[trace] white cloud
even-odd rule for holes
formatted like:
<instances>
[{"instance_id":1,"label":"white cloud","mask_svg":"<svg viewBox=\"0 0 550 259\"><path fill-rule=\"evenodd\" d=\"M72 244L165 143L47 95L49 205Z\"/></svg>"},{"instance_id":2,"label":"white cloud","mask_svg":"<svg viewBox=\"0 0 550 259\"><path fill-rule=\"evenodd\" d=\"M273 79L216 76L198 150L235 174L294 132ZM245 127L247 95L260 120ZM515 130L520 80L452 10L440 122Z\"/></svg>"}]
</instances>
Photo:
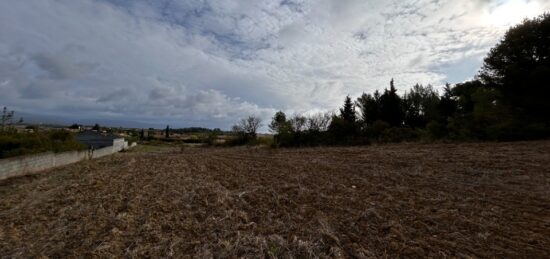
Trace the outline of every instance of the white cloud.
<instances>
[{"instance_id":1,"label":"white cloud","mask_svg":"<svg viewBox=\"0 0 550 259\"><path fill-rule=\"evenodd\" d=\"M548 1L540 0L477 1L367 1L357 0L213 1L160 0L156 1L58 0L5 0L0 2L0 92L0 103L28 113L39 111L46 114L56 114L73 118L83 117L120 118L179 126L203 125L227 128L240 117L255 113L267 120L278 109L297 113L334 109L341 104L344 96L386 87L393 76L399 89L404 90L417 82L441 85L447 80L465 80L469 71L474 71L489 48L499 40L506 28L494 24L486 19L502 19L508 1L519 11L514 16L533 16L539 7L541 12L550 8ZM461 68L452 69L453 63Z\"/></svg>"}]
</instances>

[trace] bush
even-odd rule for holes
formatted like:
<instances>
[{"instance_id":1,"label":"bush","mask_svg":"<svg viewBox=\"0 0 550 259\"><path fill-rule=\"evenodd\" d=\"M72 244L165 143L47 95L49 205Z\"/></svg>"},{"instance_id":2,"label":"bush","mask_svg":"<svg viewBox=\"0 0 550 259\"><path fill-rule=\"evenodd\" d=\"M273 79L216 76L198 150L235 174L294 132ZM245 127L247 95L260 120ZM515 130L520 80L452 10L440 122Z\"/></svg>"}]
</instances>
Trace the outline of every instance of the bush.
<instances>
[{"instance_id":1,"label":"bush","mask_svg":"<svg viewBox=\"0 0 550 259\"><path fill-rule=\"evenodd\" d=\"M234 136L228 139L227 140L224 144L228 146L235 146L246 145L252 142L256 138L253 138L247 134L243 133L236 133L238 134L234 134Z\"/></svg>"},{"instance_id":2,"label":"bush","mask_svg":"<svg viewBox=\"0 0 550 259\"><path fill-rule=\"evenodd\" d=\"M271 137L257 137L256 139L249 142L249 143L247 144L252 145L269 146L270 147L274 146L274 139Z\"/></svg>"},{"instance_id":3,"label":"bush","mask_svg":"<svg viewBox=\"0 0 550 259\"><path fill-rule=\"evenodd\" d=\"M3 158L51 151L56 152L61 152L75 150L84 150L86 147L75 139L73 133L62 131L51 131L49 132L36 132L30 133L2 132L0 135L0 158Z\"/></svg>"},{"instance_id":4,"label":"bush","mask_svg":"<svg viewBox=\"0 0 550 259\"><path fill-rule=\"evenodd\" d=\"M380 142L387 143L391 143L416 140L420 137L419 136L418 132L413 129L409 128L404 128L392 127L394 128L389 128L383 131L379 139Z\"/></svg>"},{"instance_id":5,"label":"bush","mask_svg":"<svg viewBox=\"0 0 550 259\"><path fill-rule=\"evenodd\" d=\"M379 120L378 120L374 122L373 121L372 125L366 127L363 132L363 135L369 139L373 141L379 141L380 137L381 137L383 132L387 129L391 127L390 126L387 122Z\"/></svg>"},{"instance_id":6,"label":"bush","mask_svg":"<svg viewBox=\"0 0 550 259\"><path fill-rule=\"evenodd\" d=\"M447 134L447 130L446 126L436 121L430 121L426 126L427 134L428 132L428 137L431 139L439 139L445 137Z\"/></svg>"},{"instance_id":7,"label":"bush","mask_svg":"<svg viewBox=\"0 0 550 259\"><path fill-rule=\"evenodd\" d=\"M206 137L203 140L204 143L211 146L211 145L215 145L218 138L219 133L215 131L211 131L213 132L208 133Z\"/></svg>"},{"instance_id":8,"label":"bush","mask_svg":"<svg viewBox=\"0 0 550 259\"><path fill-rule=\"evenodd\" d=\"M359 135L359 128L357 124L348 121L338 116L334 116L329 126L328 131L330 134L330 142L334 144L351 144L355 138Z\"/></svg>"}]
</instances>

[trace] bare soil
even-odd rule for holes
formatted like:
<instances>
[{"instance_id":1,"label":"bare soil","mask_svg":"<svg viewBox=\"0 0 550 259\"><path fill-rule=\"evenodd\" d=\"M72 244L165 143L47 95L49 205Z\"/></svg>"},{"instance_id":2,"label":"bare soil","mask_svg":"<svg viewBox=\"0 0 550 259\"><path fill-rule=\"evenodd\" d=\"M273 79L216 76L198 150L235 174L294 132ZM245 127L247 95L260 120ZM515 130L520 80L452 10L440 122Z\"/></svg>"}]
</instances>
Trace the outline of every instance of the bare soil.
<instances>
[{"instance_id":1,"label":"bare soil","mask_svg":"<svg viewBox=\"0 0 550 259\"><path fill-rule=\"evenodd\" d=\"M201 258L248 257L308 258L313 257L344 258L387 257L470 257L549 258L550 251L550 141L531 142L455 144L403 144L357 147L290 149L244 148L143 149L139 152L128 152L47 171L36 175L0 181L0 257L197 257Z\"/></svg>"}]
</instances>

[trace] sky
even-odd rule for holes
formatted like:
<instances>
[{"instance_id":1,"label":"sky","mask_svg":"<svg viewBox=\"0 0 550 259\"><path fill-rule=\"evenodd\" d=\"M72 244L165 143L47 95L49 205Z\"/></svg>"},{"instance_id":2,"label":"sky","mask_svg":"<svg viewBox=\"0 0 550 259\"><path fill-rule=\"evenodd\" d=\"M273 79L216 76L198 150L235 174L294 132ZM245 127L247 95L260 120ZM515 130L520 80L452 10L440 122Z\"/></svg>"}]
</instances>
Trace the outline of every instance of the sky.
<instances>
[{"instance_id":1,"label":"sky","mask_svg":"<svg viewBox=\"0 0 550 259\"><path fill-rule=\"evenodd\" d=\"M487 52L499 41L510 26L550 10L550 0L369 0L196 0L1 0L0 5L0 105L35 120L75 123L101 122L112 126L159 127L169 124L173 127L203 126L227 129L240 118L250 115L260 116L266 125L276 111L281 110L289 114L306 114L337 110L347 94L354 98L362 93L387 88L392 77L398 90L402 93L416 83L433 85L437 89L447 82L458 83L472 78L480 67Z\"/></svg>"}]
</instances>

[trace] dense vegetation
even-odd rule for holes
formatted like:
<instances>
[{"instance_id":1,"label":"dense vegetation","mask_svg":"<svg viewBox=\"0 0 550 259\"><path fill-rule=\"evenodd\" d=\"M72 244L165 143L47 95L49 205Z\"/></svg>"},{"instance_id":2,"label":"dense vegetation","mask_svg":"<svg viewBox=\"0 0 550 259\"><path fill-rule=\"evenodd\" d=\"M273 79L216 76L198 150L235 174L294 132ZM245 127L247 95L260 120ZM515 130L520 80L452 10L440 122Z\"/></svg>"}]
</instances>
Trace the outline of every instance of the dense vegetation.
<instances>
[{"instance_id":1,"label":"dense vegetation","mask_svg":"<svg viewBox=\"0 0 550 259\"><path fill-rule=\"evenodd\" d=\"M276 144L282 146L302 146L326 144L360 144L372 142L393 142L424 139L479 140L515 140L544 138L550 136L550 104L548 100L550 85L550 14L546 14L531 20L526 20L521 24L509 29L502 40L489 52L479 73L473 80L454 85L446 84L441 95L431 86L416 85L400 96L395 88L393 79L383 92L365 93L353 102L348 95L338 115L322 114L307 117L296 115L288 120L284 112L278 112L273 118L269 128L275 133Z\"/></svg>"},{"instance_id":2,"label":"dense vegetation","mask_svg":"<svg viewBox=\"0 0 550 259\"><path fill-rule=\"evenodd\" d=\"M186 127L188 128L184 128L174 129L170 128L170 132L179 134L194 133L212 133L212 132L216 133L220 133L222 132L221 129L217 128L212 129L200 127Z\"/></svg>"},{"instance_id":3,"label":"dense vegetation","mask_svg":"<svg viewBox=\"0 0 550 259\"><path fill-rule=\"evenodd\" d=\"M53 130L55 131L39 132L30 132L20 133L13 131L5 131L0 133L0 158L4 158L21 155L31 154L49 151L60 152L85 149L84 145L76 141L72 133L61 130Z\"/></svg>"},{"instance_id":4,"label":"dense vegetation","mask_svg":"<svg viewBox=\"0 0 550 259\"><path fill-rule=\"evenodd\" d=\"M24 132L18 132L13 125L14 111L8 111L7 107L4 107L2 112L0 128L0 158L31 154L49 151L59 152L85 149L85 146L77 141L72 133L63 130L41 131L36 127L28 126ZM21 118L18 123L22 122Z\"/></svg>"}]
</instances>

